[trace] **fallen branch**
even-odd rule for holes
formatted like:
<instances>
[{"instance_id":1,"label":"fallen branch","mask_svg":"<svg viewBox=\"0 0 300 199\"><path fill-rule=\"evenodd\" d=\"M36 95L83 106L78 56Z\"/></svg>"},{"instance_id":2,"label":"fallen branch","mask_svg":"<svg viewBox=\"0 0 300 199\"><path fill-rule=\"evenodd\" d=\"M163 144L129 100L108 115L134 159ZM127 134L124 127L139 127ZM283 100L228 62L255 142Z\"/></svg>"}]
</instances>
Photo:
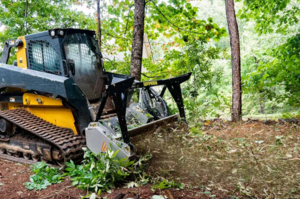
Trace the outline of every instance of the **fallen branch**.
<instances>
[{"instance_id":1,"label":"fallen branch","mask_svg":"<svg viewBox=\"0 0 300 199\"><path fill-rule=\"evenodd\" d=\"M255 155L251 147L250 148L251 152L257 164L257 165L261 171L261 167L258 161L258 160Z\"/></svg>"},{"instance_id":2,"label":"fallen branch","mask_svg":"<svg viewBox=\"0 0 300 199\"><path fill-rule=\"evenodd\" d=\"M169 199L174 199L170 191L168 190L166 190L167 194Z\"/></svg>"},{"instance_id":3,"label":"fallen branch","mask_svg":"<svg viewBox=\"0 0 300 199\"><path fill-rule=\"evenodd\" d=\"M122 198L126 195L122 193L120 193L118 194L113 198L116 199L124 199Z\"/></svg>"}]
</instances>

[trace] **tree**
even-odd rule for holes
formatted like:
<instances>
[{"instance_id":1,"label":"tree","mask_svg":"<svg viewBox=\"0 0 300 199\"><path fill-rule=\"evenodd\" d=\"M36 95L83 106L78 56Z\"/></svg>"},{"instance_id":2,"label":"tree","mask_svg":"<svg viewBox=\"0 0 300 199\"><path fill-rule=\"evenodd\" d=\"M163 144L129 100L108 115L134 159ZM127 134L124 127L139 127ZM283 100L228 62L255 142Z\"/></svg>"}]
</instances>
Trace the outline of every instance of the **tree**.
<instances>
[{"instance_id":1,"label":"tree","mask_svg":"<svg viewBox=\"0 0 300 199\"><path fill-rule=\"evenodd\" d=\"M239 33L238 26L236 18L234 4L234 0L225 0L226 12L227 19L230 38L231 51L232 67L232 106L231 115L232 121L237 121L241 120L242 116L242 100L241 79L241 69L240 50Z\"/></svg>"},{"instance_id":2,"label":"tree","mask_svg":"<svg viewBox=\"0 0 300 199\"><path fill-rule=\"evenodd\" d=\"M145 8L145 0L135 0L134 22L133 33L132 51L131 56L130 75L136 79L136 80L140 81L141 79L142 60L143 54L143 48L144 32L144 28Z\"/></svg>"},{"instance_id":3,"label":"tree","mask_svg":"<svg viewBox=\"0 0 300 199\"><path fill-rule=\"evenodd\" d=\"M2 0L0 3L0 18L1 24L5 26L6 28L4 32L0 33L0 43L8 39L13 39L23 35L25 35L54 28L65 28L72 27L89 28L92 20L87 17L83 13L74 11L68 8L73 4L72 0L63 1L65 0L21 0L17 1L11 0Z\"/></svg>"},{"instance_id":4,"label":"tree","mask_svg":"<svg viewBox=\"0 0 300 199\"><path fill-rule=\"evenodd\" d=\"M100 0L97 0L97 27L98 43L99 49L101 52L102 40L101 42L102 37L101 26L101 21L100 6Z\"/></svg>"}]
</instances>

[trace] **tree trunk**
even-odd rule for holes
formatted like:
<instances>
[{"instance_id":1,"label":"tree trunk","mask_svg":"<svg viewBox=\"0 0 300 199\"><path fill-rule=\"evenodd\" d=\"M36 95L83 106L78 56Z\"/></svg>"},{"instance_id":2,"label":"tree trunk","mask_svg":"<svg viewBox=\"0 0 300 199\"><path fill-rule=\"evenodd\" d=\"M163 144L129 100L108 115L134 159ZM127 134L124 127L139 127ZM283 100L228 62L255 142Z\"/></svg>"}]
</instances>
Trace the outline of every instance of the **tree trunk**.
<instances>
[{"instance_id":1,"label":"tree trunk","mask_svg":"<svg viewBox=\"0 0 300 199\"><path fill-rule=\"evenodd\" d=\"M143 50L144 29L145 8L145 0L135 0L134 22L133 37L132 51L131 55L130 74L131 76L140 81L141 79L142 58Z\"/></svg>"},{"instance_id":2,"label":"tree trunk","mask_svg":"<svg viewBox=\"0 0 300 199\"><path fill-rule=\"evenodd\" d=\"M260 107L260 112L261 114L265 114L265 105L263 100L260 95L258 98L258 100Z\"/></svg>"},{"instance_id":3,"label":"tree trunk","mask_svg":"<svg viewBox=\"0 0 300 199\"><path fill-rule=\"evenodd\" d=\"M234 0L225 0L226 8L226 13L229 32L230 38L231 51L232 65L232 110L231 115L232 121L238 121L242 119L242 102L241 77L241 72L240 68L241 63L240 56L240 48L239 35L238 26L236 18L234 4Z\"/></svg>"},{"instance_id":4,"label":"tree trunk","mask_svg":"<svg viewBox=\"0 0 300 199\"><path fill-rule=\"evenodd\" d=\"M27 24L28 26L27 22L28 8L28 0L26 0L25 14L24 15L25 19L24 30L25 35L27 35Z\"/></svg>"},{"instance_id":5,"label":"tree trunk","mask_svg":"<svg viewBox=\"0 0 300 199\"><path fill-rule=\"evenodd\" d=\"M261 114L265 114L265 107L264 102L261 96L263 96L262 92L259 90L258 92L259 98L258 96L258 100L260 107L260 112ZM254 56L255 61L256 65L256 71L258 68L258 59Z\"/></svg>"},{"instance_id":6,"label":"tree trunk","mask_svg":"<svg viewBox=\"0 0 300 199\"><path fill-rule=\"evenodd\" d=\"M101 50L101 38L102 34L101 31L101 23L100 8L100 0L98 0L97 3L97 30L98 44L100 52Z\"/></svg>"}]
</instances>

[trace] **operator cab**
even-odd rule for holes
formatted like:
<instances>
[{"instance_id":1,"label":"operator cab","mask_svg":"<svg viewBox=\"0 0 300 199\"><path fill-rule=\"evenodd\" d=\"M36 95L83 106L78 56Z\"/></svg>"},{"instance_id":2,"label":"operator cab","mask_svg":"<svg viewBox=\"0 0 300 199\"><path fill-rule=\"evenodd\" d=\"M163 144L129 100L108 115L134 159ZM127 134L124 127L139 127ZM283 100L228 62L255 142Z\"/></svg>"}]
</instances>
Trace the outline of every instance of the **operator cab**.
<instances>
[{"instance_id":1,"label":"operator cab","mask_svg":"<svg viewBox=\"0 0 300 199\"><path fill-rule=\"evenodd\" d=\"M89 101L93 101L98 100L101 96L104 84L103 81L103 70L102 56L99 50L96 38L94 31L75 29L54 29L52 30L25 36L26 45L27 47L26 51L27 57L27 68L30 69L48 73L72 78L74 81L85 94Z\"/></svg>"}]
</instances>

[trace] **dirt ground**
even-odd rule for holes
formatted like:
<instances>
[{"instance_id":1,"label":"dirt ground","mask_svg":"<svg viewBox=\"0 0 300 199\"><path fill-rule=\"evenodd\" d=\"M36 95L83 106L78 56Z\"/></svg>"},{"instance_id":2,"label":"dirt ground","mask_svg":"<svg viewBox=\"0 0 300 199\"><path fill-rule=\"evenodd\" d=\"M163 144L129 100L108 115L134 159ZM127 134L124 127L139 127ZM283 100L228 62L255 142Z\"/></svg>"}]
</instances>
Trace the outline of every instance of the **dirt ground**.
<instances>
[{"instance_id":1,"label":"dirt ground","mask_svg":"<svg viewBox=\"0 0 300 199\"><path fill-rule=\"evenodd\" d=\"M157 190L153 192L150 184L141 187L129 188L120 187L108 193L102 193L100 197L110 199L132 198L150 199L155 195L161 195L169 199L184 199L213 198L228 199L247 198L300 198L300 188L299 184L300 178L300 129L298 124L272 121L263 122L250 120L239 123L233 123L220 120L214 121L201 121L189 130L178 125L171 124L157 129L154 133L136 137L132 140L141 154L152 154L152 158L148 165L146 173L156 179L164 178L185 184L184 190ZM67 177L62 183L49 186L46 190L38 191L28 191L22 183L29 181L30 174L30 166L7 161L0 160L0 198L80 198L87 195L86 191L80 190L72 185Z\"/></svg>"},{"instance_id":2,"label":"dirt ground","mask_svg":"<svg viewBox=\"0 0 300 199\"><path fill-rule=\"evenodd\" d=\"M28 165L24 165L17 163L4 160L0 160L0 184L0 198L15 199L24 198L32 199L36 198L41 199L53 199L51 198L60 199L78 199L83 196L87 195L87 192L76 188L77 187L72 186L68 178L65 179L62 183L49 186L47 189L41 191L27 190L23 184L25 182L29 181L30 174L30 168ZM170 199L171 197L180 199L191 198L189 199L204 198L211 198L204 194L203 190L199 189L189 190L176 190L172 189L167 191L163 190L151 191L151 185L135 188L129 188L131 189L121 187L112 191L111 193L102 193L101 197L109 199L114 199L121 195L125 195L123 197L124 199L129 198L134 199L132 198L149 199L154 195L166 196ZM220 194L217 198L227 198Z\"/></svg>"}]
</instances>

